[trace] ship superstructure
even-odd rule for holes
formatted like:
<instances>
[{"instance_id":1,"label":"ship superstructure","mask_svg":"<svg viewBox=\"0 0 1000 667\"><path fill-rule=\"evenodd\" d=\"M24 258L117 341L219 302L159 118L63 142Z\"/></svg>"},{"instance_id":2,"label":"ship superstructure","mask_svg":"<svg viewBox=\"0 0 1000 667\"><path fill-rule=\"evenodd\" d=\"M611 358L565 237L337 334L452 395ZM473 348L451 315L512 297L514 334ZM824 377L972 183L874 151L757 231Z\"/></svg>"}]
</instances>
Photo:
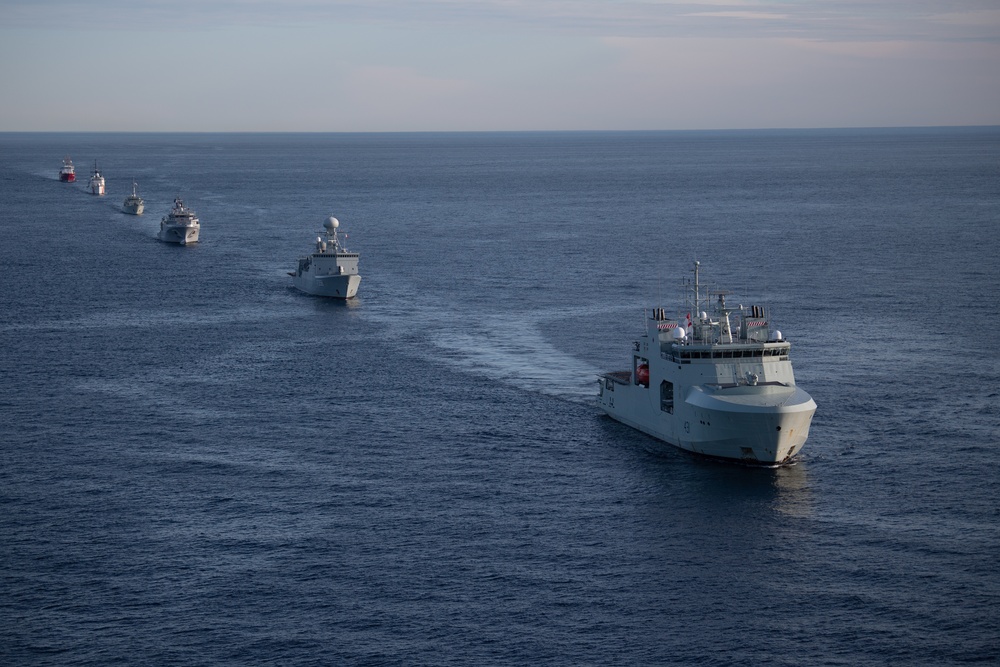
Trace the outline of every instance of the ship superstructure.
<instances>
[{"instance_id":1,"label":"ship superstructure","mask_svg":"<svg viewBox=\"0 0 1000 667\"><path fill-rule=\"evenodd\" d=\"M761 306L731 307L726 303L727 291L703 292L699 274L700 262L694 262L694 282L689 284L690 295L682 316L671 319L661 307L647 313L645 334L632 345L630 369L601 374L598 404L611 417L681 449L708 456L760 465L778 465L789 462L805 445L816 404L808 393L796 386L790 358L790 343L770 325L767 309Z\"/></svg>"}]
</instances>

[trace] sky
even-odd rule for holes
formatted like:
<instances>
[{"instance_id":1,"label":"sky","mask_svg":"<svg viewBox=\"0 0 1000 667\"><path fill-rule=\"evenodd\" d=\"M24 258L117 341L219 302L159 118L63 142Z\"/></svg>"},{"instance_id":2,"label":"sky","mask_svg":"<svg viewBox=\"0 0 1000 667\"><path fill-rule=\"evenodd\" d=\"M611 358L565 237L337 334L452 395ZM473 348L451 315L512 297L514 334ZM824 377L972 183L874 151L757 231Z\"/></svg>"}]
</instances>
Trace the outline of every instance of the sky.
<instances>
[{"instance_id":1,"label":"sky","mask_svg":"<svg viewBox=\"0 0 1000 667\"><path fill-rule=\"evenodd\" d=\"M1000 0L100 0L0 0L0 131L181 131L288 132L643 130L1000 125Z\"/></svg>"}]
</instances>

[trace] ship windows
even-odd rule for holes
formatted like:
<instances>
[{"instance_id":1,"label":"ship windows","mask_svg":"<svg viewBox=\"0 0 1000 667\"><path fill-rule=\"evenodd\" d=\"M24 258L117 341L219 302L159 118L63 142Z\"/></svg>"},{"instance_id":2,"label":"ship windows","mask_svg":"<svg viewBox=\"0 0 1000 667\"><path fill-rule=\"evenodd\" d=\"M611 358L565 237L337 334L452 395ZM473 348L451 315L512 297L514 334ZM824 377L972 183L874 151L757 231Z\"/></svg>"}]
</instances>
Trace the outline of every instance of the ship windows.
<instances>
[{"instance_id":1,"label":"ship windows","mask_svg":"<svg viewBox=\"0 0 1000 667\"><path fill-rule=\"evenodd\" d=\"M660 386L661 400L661 411L662 411L672 414L674 407L674 390L673 383L666 380L662 381Z\"/></svg>"},{"instance_id":2,"label":"ship windows","mask_svg":"<svg viewBox=\"0 0 1000 667\"><path fill-rule=\"evenodd\" d=\"M691 363L691 360L706 359L765 359L777 357L781 360L787 360L789 352L788 346L783 348L755 349L742 349L684 350L674 351L671 355L662 354L663 358L668 358L677 363Z\"/></svg>"}]
</instances>

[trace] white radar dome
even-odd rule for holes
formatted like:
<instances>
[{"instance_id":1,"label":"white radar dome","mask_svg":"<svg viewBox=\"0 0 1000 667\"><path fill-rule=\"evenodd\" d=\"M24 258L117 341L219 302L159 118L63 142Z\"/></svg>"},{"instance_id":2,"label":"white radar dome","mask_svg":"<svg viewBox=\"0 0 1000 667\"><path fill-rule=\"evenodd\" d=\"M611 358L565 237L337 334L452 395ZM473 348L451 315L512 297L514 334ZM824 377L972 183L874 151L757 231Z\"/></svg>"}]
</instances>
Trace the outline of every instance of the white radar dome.
<instances>
[{"instance_id":1,"label":"white radar dome","mask_svg":"<svg viewBox=\"0 0 1000 667\"><path fill-rule=\"evenodd\" d=\"M324 223L324 227L329 230L335 229L339 227L339 222L336 218L331 216Z\"/></svg>"},{"instance_id":2,"label":"white radar dome","mask_svg":"<svg viewBox=\"0 0 1000 667\"><path fill-rule=\"evenodd\" d=\"M779 341L783 340L783 336L781 331L776 329L773 333L773 340L778 341Z\"/></svg>"},{"instance_id":3,"label":"white radar dome","mask_svg":"<svg viewBox=\"0 0 1000 667\"><path fill-rule=\"evenodd\" d=\"M678 340L682 339L686 337L686 330L682 327L677 327L674 331L673 335L674 339Z\"/></svg>"}]
</instances>

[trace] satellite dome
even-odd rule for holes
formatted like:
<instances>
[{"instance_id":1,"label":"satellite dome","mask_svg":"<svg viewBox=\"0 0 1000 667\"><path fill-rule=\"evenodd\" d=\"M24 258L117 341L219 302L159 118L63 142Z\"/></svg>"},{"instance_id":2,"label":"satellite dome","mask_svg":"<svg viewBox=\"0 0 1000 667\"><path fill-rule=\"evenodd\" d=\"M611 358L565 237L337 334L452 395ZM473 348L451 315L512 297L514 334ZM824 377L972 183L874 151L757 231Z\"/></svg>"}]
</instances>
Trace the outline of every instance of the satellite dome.
<instances>
[{"instance_id":1,"label":"satellite dome","mask_svg":"<svg viewBox=\"0 0 1000 667\"><path fill-rule=\"evenodd\" d=\"M677 327L674 331L673 336L675 340L680 340L686 337L686 330L682 327Z\"/></svg>"},{"instance_id":2,"label":"satellite dome","mask_svg":"<svg viewBox=\"0 0 1000 667\"><path fill-rule=\"evenodd\" d=\"M339 227L339 221L335 217L331 216L324 222L324 228L331 231Z\"/></svg>"}]
</instances>

